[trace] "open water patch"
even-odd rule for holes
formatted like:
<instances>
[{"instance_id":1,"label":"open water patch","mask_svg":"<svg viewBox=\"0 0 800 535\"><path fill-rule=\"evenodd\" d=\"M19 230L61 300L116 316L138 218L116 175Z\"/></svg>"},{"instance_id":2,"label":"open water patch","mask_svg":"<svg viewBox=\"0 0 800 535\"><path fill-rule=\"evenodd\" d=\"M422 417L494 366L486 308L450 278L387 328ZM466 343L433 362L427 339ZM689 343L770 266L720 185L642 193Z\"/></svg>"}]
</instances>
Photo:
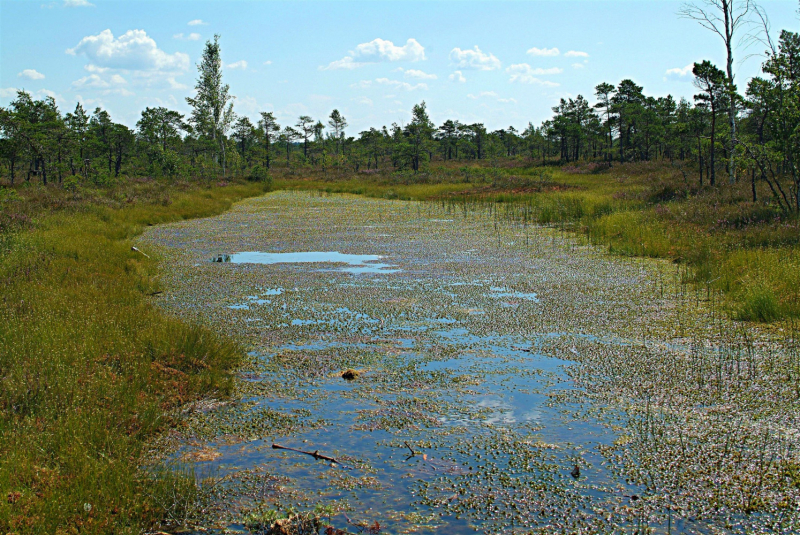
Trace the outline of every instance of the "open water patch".
<instances>
[{"instance_id":1,"label":"open water patch","mask_svg":"<svg viewBox=\"0 0 800 535\"><path fill-rule=\"evenodd\" d=\"M274 253L254 251L231 253L217 255L210 260L216 263L251 264L293 264L316 263L345 264L334 270L352 273L395 273L401 271L396 266L380 262L383 256L379 255L365 255L341 253L337 251L315 251L280 253Z\"/></svg>"}]
</instances>

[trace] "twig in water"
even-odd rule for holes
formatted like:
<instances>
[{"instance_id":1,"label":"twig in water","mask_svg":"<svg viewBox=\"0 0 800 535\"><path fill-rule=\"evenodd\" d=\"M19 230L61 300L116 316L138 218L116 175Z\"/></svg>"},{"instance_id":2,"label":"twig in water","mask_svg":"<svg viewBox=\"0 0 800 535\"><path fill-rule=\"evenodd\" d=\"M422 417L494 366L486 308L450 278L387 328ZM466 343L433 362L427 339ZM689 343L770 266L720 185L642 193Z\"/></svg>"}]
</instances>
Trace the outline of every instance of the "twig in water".
<instances>
[{"instance_id":1,"label":"twig in water","mask_svg":"<svg viewBox=\"0 0 800 535\"><path fill-rule=\"evenodd\" d=\"M341 464L339 461L332 457L327 456L319 453L318 451L310 452L294 448L284 446L276 444L272 444L272 449L277 449L293 451L311 456L318 460L320 459L332 462L332 463Z\"/></svg>"}]
</instances>

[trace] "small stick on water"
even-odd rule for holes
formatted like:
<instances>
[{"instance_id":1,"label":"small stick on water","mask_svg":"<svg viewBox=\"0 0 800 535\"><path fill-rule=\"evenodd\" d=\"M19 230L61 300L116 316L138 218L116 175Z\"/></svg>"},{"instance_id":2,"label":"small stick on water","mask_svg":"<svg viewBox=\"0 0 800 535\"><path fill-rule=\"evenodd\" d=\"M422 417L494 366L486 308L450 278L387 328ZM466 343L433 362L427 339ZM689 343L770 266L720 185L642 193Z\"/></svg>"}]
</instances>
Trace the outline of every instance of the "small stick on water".
<instances>
[{"instance_id":1,"label":"small stick on water","mask_svg":"<svg viewBox=\"0 0 800 535\"><path fill-rule=\"evenodd\" d=\"M404 441L405 446L411 451L412 456L416 456L417 454L413 448L409 445L407 441Z\"/></svg>"},{"instance_id":2,"label":"small stick on water","mask_svg":"<svg viewBox=\"0 0 800 535\"><path fill-rule=\"evenodd\" d=\"M320 459L328 461L339 464L342 464L334 458L319 453L318 450L313 452L304 451L299 449L284 446L272 443L272 448L275 449L287 450L308 455L313 457L318 460Z\"/></svg>"},{"instance_id":3,"label":"small stick on water","mask_svg":"<svg viewBox=\"0 0 800 535\"><path fill-rule=\"evenodd\" d=\"M138 252L148 258L150 258L149 255L148 255L134 246L132 246L131 249L132 251L137 252Z\"/></svg>"}]
</instances>

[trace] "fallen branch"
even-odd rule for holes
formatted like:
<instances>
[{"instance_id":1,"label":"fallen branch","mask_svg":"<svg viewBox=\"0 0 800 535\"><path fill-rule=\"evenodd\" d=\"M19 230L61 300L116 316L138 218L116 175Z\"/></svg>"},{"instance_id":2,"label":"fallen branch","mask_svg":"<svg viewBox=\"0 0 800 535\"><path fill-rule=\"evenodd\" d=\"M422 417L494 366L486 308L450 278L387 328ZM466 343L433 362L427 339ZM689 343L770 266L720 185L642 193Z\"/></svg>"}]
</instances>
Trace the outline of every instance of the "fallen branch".
<instances>
[{"instance_id":1,"label":"fallen branch","mask_svg":"<svg viewBox=\"0 0 800 535\"><path fill-rule=\"evenodd\" d=\"M284 446L272 443L272 448L275 449L287 450L308 455L313 457L318 460L320 459L332 462L338 464L343 464L334 458L319 453L318 451L310 452L294 448Z\"/></svg>"},{"instance_id":2,"label":"fallen branch","mask_svg":"<svg viewBox=\"0 0 800 535\"><path fill-rule=\"evenodd\" d=\"M405 446L411 451L411 453L412 457L417 455L417 452L409 445L407 441L404 441Z\"/></svg>"}]
</instances>

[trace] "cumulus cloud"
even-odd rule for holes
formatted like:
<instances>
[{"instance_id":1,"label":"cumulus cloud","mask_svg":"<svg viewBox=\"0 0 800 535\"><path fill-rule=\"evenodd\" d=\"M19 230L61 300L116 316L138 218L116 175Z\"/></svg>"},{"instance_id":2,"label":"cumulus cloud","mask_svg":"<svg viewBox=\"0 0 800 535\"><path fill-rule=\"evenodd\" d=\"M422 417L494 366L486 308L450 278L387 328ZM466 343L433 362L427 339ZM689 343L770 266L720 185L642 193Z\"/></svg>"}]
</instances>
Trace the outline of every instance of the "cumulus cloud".
<instances>
[{"instance_id":1,"label":"cumulus cloud","mask_svg":"<svg viewBox=\"0 0 800 535\"><path fill-rule=\"evenodd\" d=\"M666 70L665 75L671 78L683 78L687 76L692 74L694 64L692 63L682 68L673 68Z\"/></svg>"},{"instance_id":2,"label":"cumulus cloud","mask_svg":"<svg viewBox=\"0 0 800 535\"><path fill-rule=\"evenodd\" d=\"M371 80L362 80L356 83L350 85L351 88L362 89L372 88L374 84L387 86L407 91L411 91L419 89L422 90L427 90L428 88L427 84L423 83L411 84L410 83L396 80L392 80L384 77L385 78L379 78L373 81ZM385 98L390 98L395 95L386 95Z\"/></svg>"},{"instance_id":3,"label":"cumulus cloud","mask_svg":"<svg viewBox=\"0 0 800 535\"><path fill-rule=\"evenodd\" d=\"M366 63L361 62L357 62L351 57L347 56L339 60L334 61L330 63L327 67L319 67L320 70L334 70L343 69L350 70L366 65Z\"/></svg>"},{"instance_id":4,"label":"cumulus cloud","mask_svg":"<svg viewBox=\"0 0 800 535\"><path fill-rule=\"evenodd\" d=\"M189 88L188 87L188 86L182 83L176 81L175 77L167 77L166 80L169 85L171 89L180 90Z\"/></svg>"},{"instance_id":5,"label":"cumulus cloud","mask_svg":"<svg viewBox=\"0 0 800 535\"><path fill-rule=\"evenodd\" d=\"M272 61L270 60L266 60L268 61L263 62L263 65L267 65L267 66L272 64Z\"/></svg>"},{"instance_id":6,"label":"cumulus cloud","mask_svg":"<svg viewBox=\"0 0 800 535\"><path fill-rule=\"evenodd\" d=\"M19 73L18 72L18 77L25 78L31 80L40 80L45 78L44 74L40 73L34 69L25 69Z\"/></svg>"},{"instance_id":7,"label":"cumulus cloud","mask_svg":"<svg viewBox=\"0 0 800 535\"><path fill-rule=\"evenodd\" d=\"M176 80L176 76L183 74L189 69L189 55L178 52L171 54L159 49L155 41L142 30L130 30L116 38L109 29L96 34L85 37L73 48L66 50L69 55L84 55L90 62L83 68L91 74L74 82L72 87L99 90L106 94L133 95L131 91L123 87L123 81L130 80L136 85L168 87L174 89L184 89L188 87Z\"/></svg>"},{"instance_id":8,"label":"cumulus cloud","mask_svg":"<svg viewBox=\"0 0 800 535\"><path fill-rule=\"evenodd\" d=\"M47 89L42 89L35 91L26 91L33 99L40 100L50 97L54 98L59 106L63 108L66 104L66 101L63 96ZM0 88L0 99L7 100L15 100L20 89L13 87L7 87L5 88Z\"/></svg>"},{"instance_id":9,"label":"cumulus cloud","mask_svg":"<svg viewBox=\"0 0 800 535\"><path fill-rule=\"evenodd\" d=\"M566 57L589 57L589 54L585 52L572 50L567 52L563 55Z\"/></svg>"},{"instance_id":10,"label":"cumulus cloud","mask_svg":"<svg viewBox=\"0 0 800 535\"><path fill-rule=\"evenodd\" d=\"M454 48L450 53L450 59L459 69L492 70L498 69L502 66L500 60L490 53L485 53L481 51L477 45L472 49L463 50L459 48Z\"/></svg>"},{"instance_id":11,"label":"cumulus cloud","mask_svg":"<svg viewBox=\"0 0 800 535\"><path fill-rule=\"evenodd\" d=\"M400 71L403 72L406 78L410 78L426 80L434 80L438 78L436 74L429 74L420 70L412 69L403 70L401 67Z\"/></svg>"},{"instance_id":12,"label":"cumulus cloud","mask_svg":"<svg viewBox=\"0 0 800 535\"><path fill-rule=\"evenodd\" d=\"M585 67L585 65L580 63L574 63L573 62L572 67L576 69L581 69Z\"/></svg>"},{"instance_id":13,"label":"cumulus cloud","mask_svg":"<svg viewBox=\"0 0 800 535\"><path fill-rule=\"evenodd\" d=\"M64 7L94 7L94 5L86 0L64 0Z\"/></svg>"},{"instance_id":14,"label":"cumulus cloud","mask_svg":"<svg viewBox=\"0 0 800 535\"><path fill-rule=\"evenodd\" d=\"M202 25L206 25L209 24L200 19L195 19L188 22L187 25L192 26Z\"/></svg>"},{"instance_id":15,"label":"cumulus cloud","mask_svg":"<svg viewBox=\"0 0 800 535\"><path fill-rule=\"evenodd\" d=\"M509 82L514 82L545 86L548 87L556 87L560 84L553 82L540 79L536 76L558 74L564 71L559 68L550 68L546 69L538 68L533 68L528 63L514 64L505 70L510 76Z\"/></svg>"},{"instance_id":16,"label":"cumulus cloud","mask_svg":"<svg viewBox=\"0 0 800 535\"><path fill-rule=\"evenodd\" d=\"M359 44L352 53L352 57L359 58L363 61L417 61L425 59L424 48L413 38L408 39L405 45L401 47L395 45L390 41L377 38L372 41L367 43Z\"/></svg>"},{"instance_id":17,"label":"cumulus cloud","mask_svg":"<svg viewBox=\"0 0 800 535\"><path fill-rule=\"evenodd\" d=\"M407 91L411 91L419 89L423 90L427 90L428 88L427 84L423 83L418 83L413 85L406 82L399 81L395 80L391 80L387 78L379 78L374 81L378 84L390 86Z\"/></svg>"},{"instance_id":18,"label":"cumulus cloud","mask_svg":"<svg viewBox=\"0 0 800 535\"><path fill-rule=\"evenodd\" d=\"M492 91L483 91L476 95L474 94L468 94L467 97L476 100L482 98L489 98L501 103L517 103L517 100L513 98L500 98L496 92Z\"/></svg>"},{"instance_id":19,"label":"cumulus cloud","mask_svg":"<svg viewBox=\"0 0 800 535\"><path fill-rule=\"evenodd\" d=\"M452 81L455 82L462 83L466 82L466 78L463 76L462 72L457 70L458 71L454 71L448 78Z\"/></svg>"},{"instance_id":20,"label":"cumulus cloud","mask_svg":"<svg viewBox=\"0 0 800 535\"><path fill-rule=\"evenodd\" d=\"M539 56L550 57L559 56L560 52L558 48L541 48L534 47L527 50L527 54L534 56Z\"/></svg>"},{"instance_id":21,"label":"cumulus cloud","mask_svg":"<svg viewBox=\"0 0 800 535\"><path fill-rule=\"evenodd\" d=\"M74 81L72 84L73 89L79 90L84 89L99 89L103 95L107 95L114 94L122 96L131 96L135 94L125 87L128 82L120 74L113 74L108 77L103 77L98 74L91 74Z\"/></svg>"},{"instance_id":22,"label":"cumulus cloud","mask_svg":"<svg viewBox=\"0 0 800 535\"><path fill-rule=\"evenodd\" d=\"M198 33L191 33L187 35L184 35L183 33L180 33L173 35L173 38L178 40L195 41L199 40L202 36Z\"/></svg>"},{"instance_id":23,"label":"cumulus cloud","mask_svg":"<svg viewBox=\"0 0 800 535\"><path fill-rule=\"evenodd\" d=\"M165 72L186 71L189 66L189 55L179 52L169 54L158 48L155 40L148 36L144 30L130 30L116 39L108 28L99 34L85 37L74 47L65 51L71 55L84 55L95 65L108 68L141 71L158 71Z\"/></svg>"},{"instance_id":24,"label":"cumulus cloud","mask_svg":"<svg viewBox=\"0 0 800 535\"><path fill-rule=\"evenodd\" d=\"M246 70L248 65L247 61L243 60L227 64L224 66L232 70L240 69L241 70Z\"/></svg>"},{"instance_id":25,"label":"cumulus cloud","mask_svg":"<svg viewBox=\"0 0 800 535\"><path fill-rule=\"evenodd\" d=\"M373 101L365 96L361 96L353 99L352 100L360 104L369 106L373 106Z\"/></svg>"},{"instance_id":26,"label":"cumulus cloud","mask_svg":"<svg viewBox=\"0 0 800 535\"><path fill-rule=\"evenodd\" d=\"M101 67L93 64L87 64L83 66L85 70L92 73L104 73L108 71L110 69Z\"/></svg>"},{"instance_id":27,"label":"cumulus cloud","mask_svg":"<svg viewBox=\"0 0 800 535\"><path fill-rule=\"evenodd\" d=\"M321 70L352 69L360 67L369 63L384 62L409 61L414 62L426 59L423 46L413 38L408 39L405 45L397 46L391 41L377 38L372 41L360 44L345 57L332 62L327 67L320 67Z\"/></svg>"}]
</instances>

